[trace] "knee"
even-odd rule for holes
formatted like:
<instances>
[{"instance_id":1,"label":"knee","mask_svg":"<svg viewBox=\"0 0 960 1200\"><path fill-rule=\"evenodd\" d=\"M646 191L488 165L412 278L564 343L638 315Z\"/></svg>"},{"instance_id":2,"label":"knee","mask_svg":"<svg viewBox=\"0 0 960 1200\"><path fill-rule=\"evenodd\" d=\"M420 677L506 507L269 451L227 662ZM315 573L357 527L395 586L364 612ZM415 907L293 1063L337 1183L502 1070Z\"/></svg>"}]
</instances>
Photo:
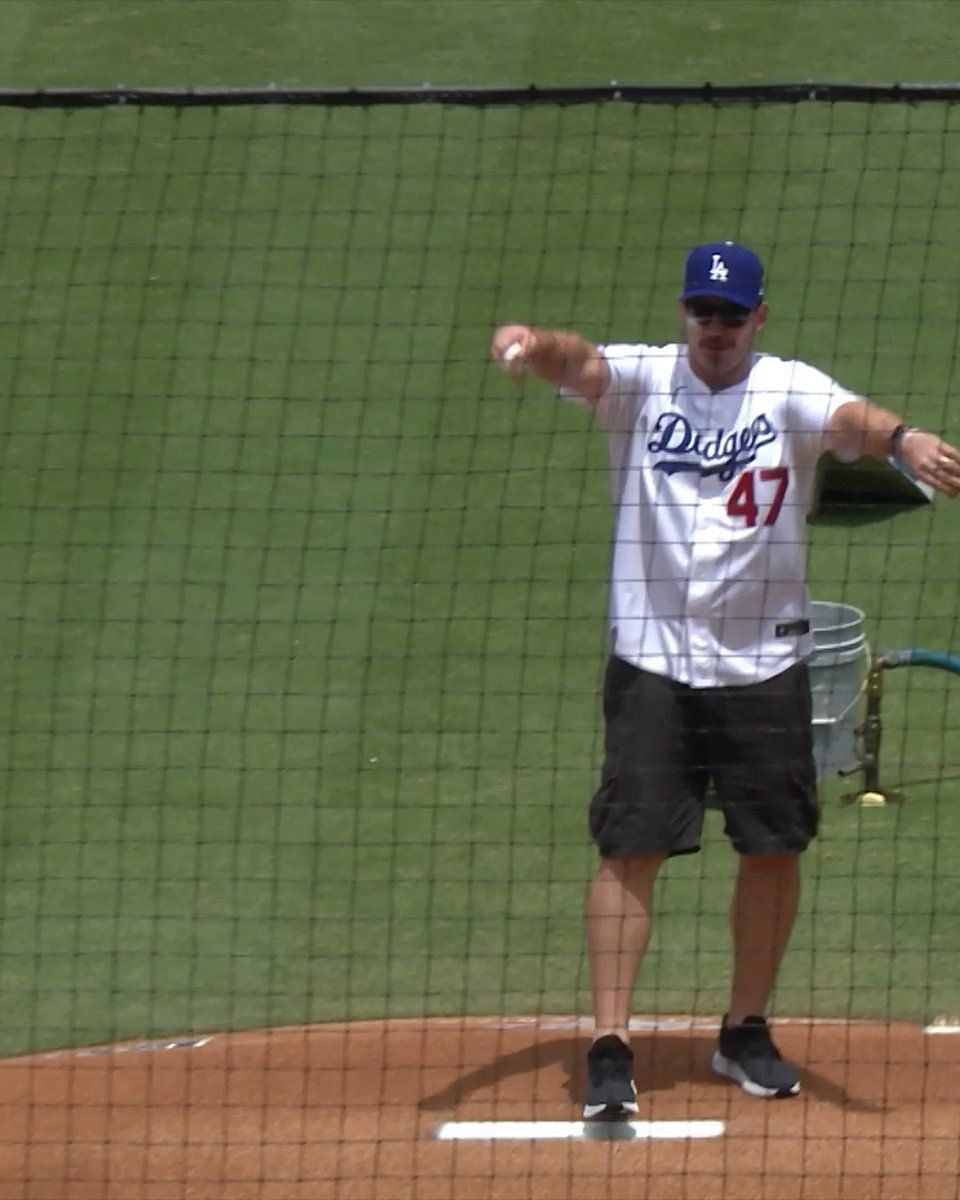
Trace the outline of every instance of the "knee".
<instances>
[{"instance_id":1,"label":"knee","mask_svg":"<svg viewBox=\"0 0 960 1200\"><path fill-rule=\"evenodd\" d=\"M755 876L759 875L788 877L797 874L799 870L799 854L795 852L780 853L765 855L741 855L740 860L740 874Z\"/></svg>"},{"instance_id":2,"label":"knee","mask_svg":"<svg viewBox=\"0 0 960 1200\"><path fill-rule=\"evenodd\" d=\"M664 853L623 858L605 858L601 860L597 875L598 880L614 881L624 884L634 884L638 882L654 879L661 866L668 856Z\"/></svg>"}]
</instances>

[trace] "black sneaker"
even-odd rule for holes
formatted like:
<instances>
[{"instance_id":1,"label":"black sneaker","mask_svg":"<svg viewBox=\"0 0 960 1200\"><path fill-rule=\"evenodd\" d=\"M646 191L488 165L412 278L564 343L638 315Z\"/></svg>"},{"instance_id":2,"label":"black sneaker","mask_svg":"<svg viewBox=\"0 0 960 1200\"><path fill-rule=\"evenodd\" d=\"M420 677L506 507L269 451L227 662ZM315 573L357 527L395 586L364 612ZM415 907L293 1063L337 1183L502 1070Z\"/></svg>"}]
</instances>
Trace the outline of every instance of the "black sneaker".
<instances>
[{"instance_id":1,"label":"black sneaker","mask_svg":"<svg viewBox=\"0 0 960 1200\"><path fill-rule=\"evenodd\" d=\"M748 1016L741 1025L730 1027L726 1015L723 1020L717 1048L712 1058L711 1064L713 1071L738 1083L745 1092L752 1096L766 1098L783 1098L795 1095L801 1090L797 1070L783 1059L773 1043L767 1022L763 1016Z\"/></svg>"},{"instance_id":2,"label":"black sneaker","mask_svg":"<svg viewBox=\"0 0 960 1200\"><path fill-rule=\"evenodd\" d=\"M615 1120L629 1113L637 1114L638 1109L636 1088L632 1076L633 1052L617 1035L605 1035L594 1042L587 1055L588 1077L588 1088L583 1113L585 1119L597 1118Z\"/></svg>"}]
</instances>

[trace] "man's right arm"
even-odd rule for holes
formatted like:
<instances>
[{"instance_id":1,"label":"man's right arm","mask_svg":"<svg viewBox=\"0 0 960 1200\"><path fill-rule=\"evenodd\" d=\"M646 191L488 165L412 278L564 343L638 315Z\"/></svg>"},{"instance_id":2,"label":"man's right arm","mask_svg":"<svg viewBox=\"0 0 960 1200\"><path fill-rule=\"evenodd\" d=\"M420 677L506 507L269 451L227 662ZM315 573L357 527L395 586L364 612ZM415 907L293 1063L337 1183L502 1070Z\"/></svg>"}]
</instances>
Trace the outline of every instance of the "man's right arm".
<instances>
[{"instance_id":1,"label":"man's right arm","mask_svg":"<svg viewBox=\"0 0 960 1200\"><path fill-rule=\"evenodd\" d=\"M543 329L519 324L506 324L497 328L491 341L490 355L493 360L500 361L511 346L517 345L519 350L513 362L519 367L516 375L533 374L557 386L575 392L593 405L607 392L610 380L609 368L598 347L576 333Z\"/></svg>"}]
</instances>

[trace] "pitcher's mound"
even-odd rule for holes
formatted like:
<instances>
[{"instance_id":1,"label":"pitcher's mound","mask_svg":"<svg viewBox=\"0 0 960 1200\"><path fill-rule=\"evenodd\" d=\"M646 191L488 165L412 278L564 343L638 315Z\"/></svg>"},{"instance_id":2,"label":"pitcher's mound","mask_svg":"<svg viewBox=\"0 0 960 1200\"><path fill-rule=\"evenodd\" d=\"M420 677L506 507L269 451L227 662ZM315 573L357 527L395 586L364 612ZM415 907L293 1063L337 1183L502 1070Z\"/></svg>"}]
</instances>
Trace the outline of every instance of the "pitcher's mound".
<instances>
[{"instance_id":1,"label":"pitcher's mound","mask_svg":"<svg viewBox=\"0 0 960 1200\"><path fill-rule=\"evenodd\" d=\"M634 1041L641 1136L578 1136L588 1032L571 1018L381 1021L245 1032L49 1053L0 1062L0 1200L517 1200L960 1200L960 1037L936 1036L903 1024L777 1022L776 1035L781 1051L802 1068L803 1092L797 1099L770 1102L752 1099L708 1071L717 1025L685 1018L640 1023Z\"/></svg>"}]
</instances>

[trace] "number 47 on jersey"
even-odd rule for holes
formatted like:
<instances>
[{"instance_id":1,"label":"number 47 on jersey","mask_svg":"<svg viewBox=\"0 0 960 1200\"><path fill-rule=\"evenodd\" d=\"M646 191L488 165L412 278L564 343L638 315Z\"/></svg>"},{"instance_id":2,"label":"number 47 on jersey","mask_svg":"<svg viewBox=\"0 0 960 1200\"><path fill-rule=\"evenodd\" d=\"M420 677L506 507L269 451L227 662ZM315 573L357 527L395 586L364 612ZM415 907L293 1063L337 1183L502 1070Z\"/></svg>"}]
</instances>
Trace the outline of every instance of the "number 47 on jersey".
<instances>
[{"instance_id":1,"label":"number 47 on jersey","mask_svg":"<svg viewBox=\"0 0 960 1200\"><path fill-rule=\"evenodd\" d=\"M726 503L726 509L729 517L744 520L747 527L764 526L774 526L781 511L789 480L789 470L785 466L744 471L739 477Z\"/></svg>"}]
</instances>

